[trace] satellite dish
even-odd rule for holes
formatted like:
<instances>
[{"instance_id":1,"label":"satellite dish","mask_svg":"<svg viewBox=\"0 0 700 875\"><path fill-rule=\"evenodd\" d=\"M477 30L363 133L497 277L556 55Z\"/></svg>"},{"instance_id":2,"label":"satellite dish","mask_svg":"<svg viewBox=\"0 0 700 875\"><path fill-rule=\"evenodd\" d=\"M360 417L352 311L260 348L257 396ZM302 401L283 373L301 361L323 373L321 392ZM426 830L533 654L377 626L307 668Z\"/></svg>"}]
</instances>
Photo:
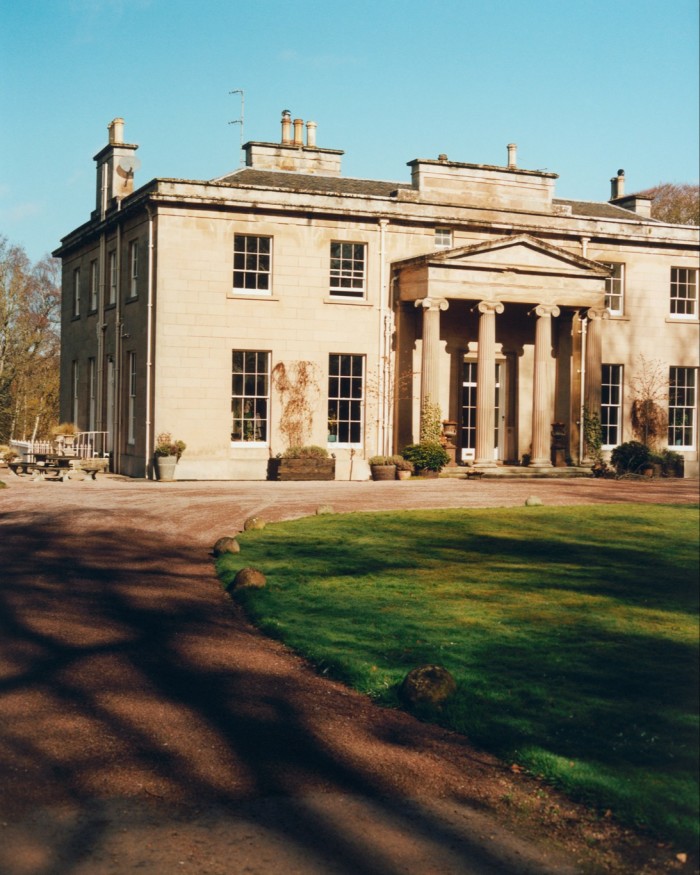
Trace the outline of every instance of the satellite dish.
<instances>
[{"instance_id":1,"label":"satellite dish","mask_svg":"<svg viewBox=\"0 0 700 875\"><path fill-rule=\"evenodd\" d=\"M120 157L116 167L116 171L118 175L125 179L133 178L134 173L141 167L141 160L134 156L125 156Z\"/></svg>"}]
</instances>

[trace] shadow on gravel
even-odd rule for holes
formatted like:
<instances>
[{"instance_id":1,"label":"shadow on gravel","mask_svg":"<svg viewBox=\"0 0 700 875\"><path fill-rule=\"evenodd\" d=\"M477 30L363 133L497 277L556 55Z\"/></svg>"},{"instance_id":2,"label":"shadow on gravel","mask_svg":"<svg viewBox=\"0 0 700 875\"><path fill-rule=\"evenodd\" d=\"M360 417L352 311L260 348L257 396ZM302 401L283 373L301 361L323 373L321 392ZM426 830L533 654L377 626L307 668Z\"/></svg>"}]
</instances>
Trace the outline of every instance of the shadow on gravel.
<instances>
[{"instance_id":1,"label":"shadow on gravel","mask_svg":"<svg viewBox=\"0 0 700 875\"><path fill-rule=\"evenodd\" d=\"M108 817L99 816L100 805L116 799L208 810L229 810L236 816L249 816L249 801L305 793L351 793L372 798L392 828L449 849L470 873L546 871L529 867L523 859L511 865L423 807L387 798L390 788L372 774L371 764L350 756L320 733L315 721L323 708L322 693L302 671L298 676L286 665L271 669L256 656L255 634L239 618L198 551L181 546L186 538L110 528L108 518L99 532L82 532L75 511L72 516L0 517L0 781L4 790L1 805L8 820L65 803L86 812L84 817L56 827L54 846L43 848L31 875L70 875L95 855L110 825ZM275 817L267 826L318 863L318 871L394 875L407 870L357 833L350 836L338 819L318 808L300 806L294 817Z\"/></svg>"}]
</instances>

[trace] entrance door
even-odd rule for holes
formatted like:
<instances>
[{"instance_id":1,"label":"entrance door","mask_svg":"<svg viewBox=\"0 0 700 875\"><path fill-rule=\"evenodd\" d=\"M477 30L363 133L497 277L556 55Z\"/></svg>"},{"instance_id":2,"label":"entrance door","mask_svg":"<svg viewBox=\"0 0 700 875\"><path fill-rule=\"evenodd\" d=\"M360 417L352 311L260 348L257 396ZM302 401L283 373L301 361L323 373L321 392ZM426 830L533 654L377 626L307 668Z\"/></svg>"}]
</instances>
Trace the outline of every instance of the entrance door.
<instances>
[{"instance_id":1,"label":"entrance door","mask_svg":"<svg viewBox=\"0 0 700 875\"><path fill-rule=\"evenodd\" d=\"M476 361L464 361L462 375L462 413L461 436L461 460L471 460L475 459L476 433L476 407L478 366ZM502 384L504 372L503 362L496 362L494 408L495 406L494 427L494 460L500 460L503 454L504 424L503 402L505 395Z\"/></svg>"}]
</instances>

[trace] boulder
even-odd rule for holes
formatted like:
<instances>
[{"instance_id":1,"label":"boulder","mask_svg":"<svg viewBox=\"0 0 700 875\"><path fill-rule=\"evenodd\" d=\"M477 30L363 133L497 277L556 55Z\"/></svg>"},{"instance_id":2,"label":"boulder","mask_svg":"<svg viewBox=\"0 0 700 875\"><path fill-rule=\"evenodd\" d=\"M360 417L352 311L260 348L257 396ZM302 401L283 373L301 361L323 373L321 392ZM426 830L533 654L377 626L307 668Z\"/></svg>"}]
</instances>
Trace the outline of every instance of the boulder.
<instances>
[{"instance_id":1,"label":"boulder","mask_svg":"<svg viewBox=\"0 0 700 875\"><path fill-rule=\"evenodd\" d=\"M244 525L244 531L253 530L261 530L265 528L266 524L265 520L259 517L253 517L249 518L245 520Z\"/></svg>"},{"instance_id":2,"label":"boulder","mask_svg":"<svg viewBox=\"0 0 700 875\"><path fill-rule=\"evenodd\" d=\"M531 507L536 506L542 506L543 504L542 500L537 496L529 496L525 502L525 506Z\"/></svg>"},{"instance_id":3,"label":"boulder","mask_svg":"<svg viewBox=\"0 0 700 875\"><path fill-rule=\"evenodd\" d=\"M257 569L250 567L245 567L238 571L230 588L234 590L249 588L263 588L266 584L266 579L264 574Z\"/></svg>"},{"instance_id":4,"label":"boulder","mask_svg":"<svg viewBox=\"0 0 700 875\"><path fill-rule=\"evenodd\" d=\"M227 553L240 553L240 545L234 536L225 536L223 537L219 538L212 548L213 555L217 557Z\"/></svg>"},{"instance_id":5,"label":"boulder","mask_svg":"<svg viewBox=\"0 0 700 875\"><path fill-rule=\"evenodd\" d=\"M422 706L428 706L439 707L456 692L456 683L453 677L443 666L428 664L413 668L405 677L399 690L400 699L409 707Z\"/></svg>"},{"instance_id":6,"label":"boulder","mask_svg":"<svg viewBox=\"0 0 700 875\"><path fill-rule=\"evenodd\" d=\"M334 509L332 505L321 505L317 507L316 512L317 515L321 515L334 514Z\"/></svg>"}]
</instances>

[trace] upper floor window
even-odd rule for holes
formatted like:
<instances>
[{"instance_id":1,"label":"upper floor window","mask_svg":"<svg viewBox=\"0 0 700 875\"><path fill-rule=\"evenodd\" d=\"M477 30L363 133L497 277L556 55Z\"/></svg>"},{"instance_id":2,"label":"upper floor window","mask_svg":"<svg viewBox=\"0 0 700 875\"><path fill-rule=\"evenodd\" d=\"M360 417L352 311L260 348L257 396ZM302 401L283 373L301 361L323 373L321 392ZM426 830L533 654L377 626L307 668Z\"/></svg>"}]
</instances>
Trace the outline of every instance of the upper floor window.
<instances>
[{"instance_id":1,"label":"upper floor window","mask_svg":"<svg viewBox=\"0 0 700 875\"><path fill-rule=\"evenodd\" d=\"M272 238L235 234L234 239L233 288L257 294L269 293L271 288L271 258Z\"/></svg>"},{"instance_id":2,"label":"upper floor window","mask_svg":"<svg viewBox=\"0 0 700 875\"><path fill-rule=\"evenodd\" d=\"M439 227L435 229L435 237L434 241L436 249L450 249L453 245L453 233L451 229Z\"/></svg>"},{"instance_id":3,"label":"upper floor window","mask_svg":"<svg viewBox=\"0 0 700 875\"><path fill-rule=\"evenodd\" d=\"M682 318L697 318L698 278L698 270L686 268L671 268L670 303L670 315Z\"/></svg>"},{"instance_id":4,"label":"upper floor window","mask_svg":"<svg viewBox=\"0 0 700 875\"><path fill-rule=\"evenodd\" d=\"M139 254L139 249L138 240L134 240L129 245L129 297L133 298L137 297L138 293Z\"/></svg>"},{"instance_id":5,"label":"upper floor window","mask_svg":"<svg viewBox=\"0 0 700 875\"><path fill-rule=\"evenodd\" d=\"M112 305L116 304L117 296L117 264L116 251L112 250L109 254L108 260L109 270L109 287L108 304Z\"/></svg>"},{"instance_id":6,"label":"upper floor window","mask_svg":"<svg viewBox=\"0 0 700 875\"><path fill-rule=\"evenodd\" d=\"M330 247L330 294L334 296L341 296L364 297L365 291L365 276L366 246L362 243L353 243L331 242Z\"/></svg>"},{"instance_id":7,"label":"upper floor window","mask_svg":"<svg viewBox=\"0 0 700 875\"><path fill-rule=\"evenodd\" d=\"M231 442L266 443L268 438L269 424L269 371L270 353L265 351L252 351L232 350L232 419Z\"/></svg>"},{"instance_id":8,"label":"upper floor window","mask_svg":"<svg viewBox=\"0 0 700 875\"><path fill-rule=\"evenodd\" d=\"M73 317L78 317L80 314L80 268L76 268L73 273Z\"/></svg>"},{"instance_id":9,"label":"upper floor window","mask_svg":"<svg viewBox=\"0 0 700 875\"><path fill-rule=\"evenodd\" d=\"M98 307L99 281L98 260L92 260L90 264L90 304L89 306L91 311L96 311Z\"/></svg>"},{"instance_id":10,"label":"upper floor window","mask_svg":"<svg viewBox=\"0 0 700 875\"><path fill-rule=\"evenodd\" d=\"M601 413L602 445L607 448L616 447L620 442L622 387L622 365L616 364L602 364L601 393Z\"/></svg>"},{"instance_id":11,"label":"upper floor window","mask_svg":"<svg viewBox=\"0 0 700 875\"><path fill-rule=\"evenodd\" d=\"M675 367L671 366L669 374L668 444L670 448L694 450L696 437L697 395L696 388L697 372L695 368L687 367Z\"/></svg>"},{"instance_id":12,"label":"upper floor window","mask_svg":"<svg viewBox=\"0 0 700 875\"><path fill-rule=\"evenodd\" d=\"M606 278L606 306L612 315L622 315L624 312L624 285L625 275L624 264L618 263L609 263L605 265L612 270L612 275Z\"/></svg>"},{"instance_id":13,"label":"upper floor window","mask_svg":"<svg viewBox=\"0 0 700 875\"><path fill-rule=\"evenodd\" d=\"M364 378L364 356L349 354L330 354L329 359L328 411L328 425L329 441L352 445L360 445L362 441Z\"/></svg>"}]
</instances>

